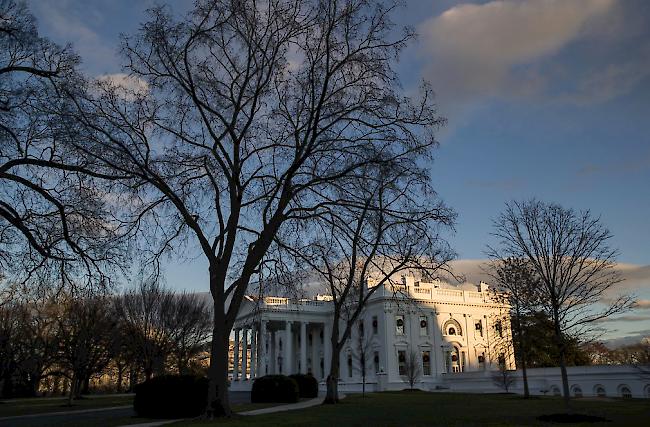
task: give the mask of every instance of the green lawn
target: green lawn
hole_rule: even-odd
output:
[[[133,404],[133,396],[115,396],[108,395],[104,396],[94,396],[73,401],[73,406],[67,406],[68,401],[67,398],[39,398],[7,400],[0,401],[0,417],[53,412],[60,412],[98,408],[122,406]]]
[[[446,425],[465,426],[469,425],[492,426],[547,425],[535,419],[540,415],[561,412],[563,407],[562,400],[553,397],[535,398],[527,400],[515,395],[454,394],[448,393],[401,392],[372,393],[364,398],[358,395],[352,395],[343,400],[339,405],[326,405],[295,411],[249,417],[239,416],[229,420],[221,420],[213,422],[201,421],[191,421],[174,424],[174,426],[206,426],[223,424],[234,427],[247,425],[264,426],[332,426],[419,426]],[[578,412],[605,417],[612,422],[589,424],[607,426],[650,426],[650,400],[594,400],[582,399],[573,401],[573,409]],[[570,424],[555,424],[559,426]]]

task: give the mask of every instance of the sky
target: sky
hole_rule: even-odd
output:
[[[422,79],[429,81],[437,94],[439,111],[449,122],[440,132],[431,173],[439,196],[459,214],[455,232],[448,237],[460,260],[456,265],[472,278],[491,239],[492,222],[509,200],[535,198],[577,209],[590,209],[613,232],[612,244],[620,250],[621,269],[627,278],[620,290],[636,293],[641,301],[640,306],[620,320],[607,323],[608,337],[650,335],[650,0],[508,0],[498,1],[408,0],[395,18],[397,24],[416,28],[419,39],[405,50],[397,66],[405,90],[414,94]],[[136,32],[154,1],[122,0],[28,0],[28,4],[37,19],[41,34],[59,43],[71,43],[82,58],[84,71],[95,78],[123,72],[118,52],[120,35]],[[201,260],[179,264],[170,259],[167,265],[167,284],[177,289],[207,290],[207,271]],[[174,11],[182,14],[191,7],[191,1],[168,1]]]

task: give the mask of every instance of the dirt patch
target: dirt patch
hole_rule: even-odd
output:
[[[537,419],[544,422],[563,423],[589,423],[606,422],[611,421],[602,417],[590,415],[582,414],[575,414],[557,413],[555,414],[544,415],[537,417]]]

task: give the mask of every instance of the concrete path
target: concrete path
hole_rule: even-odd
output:
[[[320,396],[313,399],[286,405],[276,406],[254,410],[243,412],[237,413],[240,415],[257,415],[296,410],[317,406],[323,403],[324,399],[324,396]],[[346,397],[344,394],[340,394],[338,399],[343,399]]]
[[[320,396],[316,398],[291,404],[276,406],[243,412],[239,412],[238,415],[250,416],[297,410],[317,406],[323,403],[324,396]],[[129,425],[120,427],[157,427],[176,422],[182,420],[165,420],[165,421]],[[344,399],[346,396],[341,393],[339,399]]]

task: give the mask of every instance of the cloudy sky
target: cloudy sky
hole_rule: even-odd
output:
[[[416,27],[420,39],[404,53],[398,66],[406,91],[416,91],[421,78],[430,81],[437,93],[440,112],[449,119],[448,126],[439,133],[440,145],[431,171],[441,197],[459,213],[457,231],[449,239],[463,261],[457,265],[472,277],[490,239],[491,222],[508,200],[535,197],[580,209],[588,209],[599,215],[615,236],[613,243],[620,249],[621,268],[628,278],[623,287],[639,294],[642,306],[623,320],[606,325],[615,336],[650,334],[650,0],[510,0],[494,1],[406,0],[406,7],[397,18],[398,24]],[[135,32],[153,1],[123,0],[28,0],[42,33],[60,43],[71,42],[84,61],[84,71],[93,76],[120,73],[119,34]],[[205,268],[197,262],[169,266],[167,281],[171,287],[205,290]],[[168,1],[176,12],[183,13],[191,6],[191,1]]]

